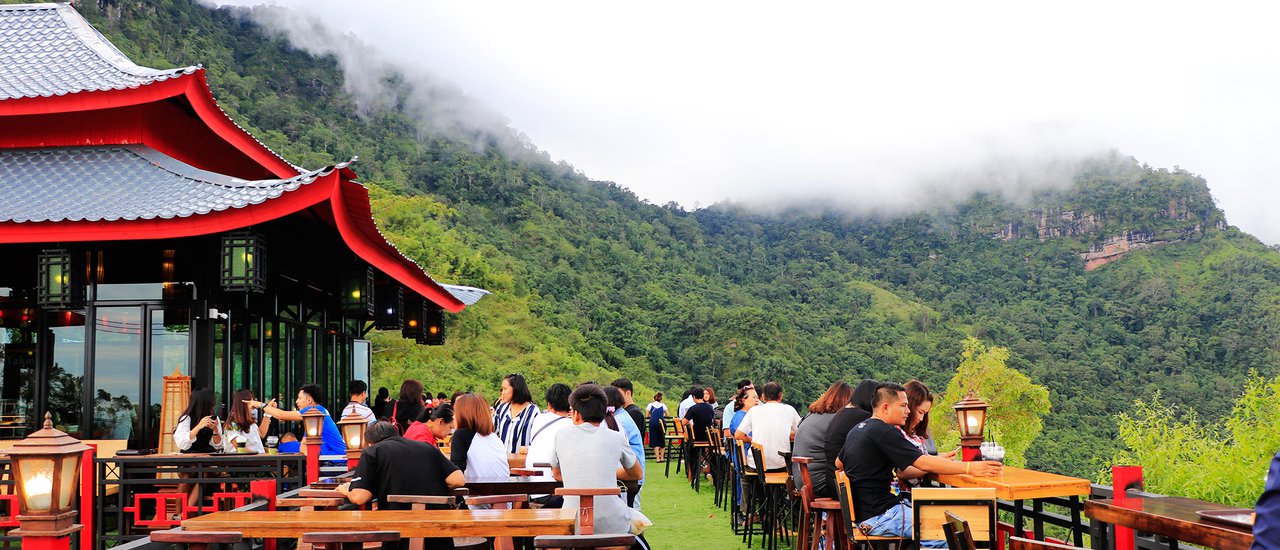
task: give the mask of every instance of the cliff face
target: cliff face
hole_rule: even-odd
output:
[[[1025,212],[1021,219],[1009,221],[994,234],[994,238],[1007,241],[1036,238],[1042,242],[1052,238],[1091,237],[1094,242],[1081,256],[1085,263],[1085,271],[1091,271],[1108,263],[1122,259],[1128,252],[1197,238],[1205,233],[1206,227],[1223,231],[1227,227],[1218,210],[1197,213],[1188,208],[1189,198],[1171,198],[1161,209],[1152,211],[1148,221],[1141,224],[1145,228],[1117,230],[1116,224],[1109,224],[1106,216],[1086,210],[1068,209],[1058,206],[1046,206]]]

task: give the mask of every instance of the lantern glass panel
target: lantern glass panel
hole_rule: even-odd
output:
[[[27,511],[47,511],[51,509],[55,467],[55,460],[51,457],[24,456],[15,460],[20,460],[19,473],[22,477],[22,497]]]
[[[356,450],[361,448],[363,441],[363,430],[364,426],[359,424],[345,424],[341,426],[343,433],[344,440],[348,450]]]
[[[76,483],[78,479],[79,469],[82,454],[77,452],[60,457],[61,466],[61,470],[59,478],[60,482],[60,486],[58,496],[58,510],[67,510],[71,508],[71,501],[72,497],[76,492]]]
[[[320,437],[321,435],[323,424],[323,416],[317,415],[304,415],[303,418],[306,437],[313,438]]]

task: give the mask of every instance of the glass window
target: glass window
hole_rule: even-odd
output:
[[[33,393],[35,385],[36,345],[30,341],[32,333],[24,329],[10,328],[0,330],[0,392],[0,439],[18,439],[24,437],[34,424],[36,412],[33,407]]]
[[[177,322],[179,316],[159,310],[151,310],[150,371],[151,379],[149,405],[149,433],[144,447],[158,449],[161,430],[161,422],[160,418],[164,392],[164,377],[173,375],[175,371],[181,374],[190,376],[189,361],[189,326],[184,322]]]
[[[84,388],[85,334],[84,317],[79,316],[78,325],[51,327],[49,331],[51,341],[48,346],[49,353],[48,378],[48,407],[56,427],[74,437],[81,439],[88,439],[87,430],[82,430],[82,413],[85,399]]]
[[[354,340],[353,345],[352,368],[353,366],[352,378],[358,380],[369,382],[371,379],[371,342],[367,340]]]
[[[141,330],[143,324],[141,307],[102,307],[95,310],[93,421],[91,439],[126,439],[131,448],[137,448],[139,431],[140,378],[142,345]]]

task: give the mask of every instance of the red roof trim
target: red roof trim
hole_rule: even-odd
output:
[[[217,104],[207,83],[204,68],[192,72],[134,88],[114,90],[87,91],[57,96],[7,99],[0,102],[0,116],[50,114],[116,108],[155,102],[184,95],[199,117],[214,133],[279,178],[287,178],[299,175],[300,171],[272,151],[233,121]]]
[[[332,202],[334,217],[338,229],[344,240],[358,256],[399,282],[443,309],[452,313],[458,313],[464,309],[465,305],[428,276],[420,266],[408,259],[390,244],[378,230],[374,222],[367,188],[360,184],[344,179],[339,184],[333,195]]]

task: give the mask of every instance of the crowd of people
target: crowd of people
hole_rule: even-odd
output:
[[[588,381],[573,387],[559,383],[551,385],[542,397],[545,409],[538,407],[523,375],[515,373],[503,377],[499,399],[492,403],[479,393],[430,394],[418,380],[404,380],[394,401],[385,387],[368,404],[369,388],[362,380],[350,381],[347,402],[339,418],[356,416],[368,423],[364,436],[368,446],[362,453],[351,483],[338,488],[352,503],[363,504],[376,500],[383,509],[398,506],[384,501],[388,494],[444,495],[471,480],[510,476],[510,457],[523,457],[526,468],[543,468],[569,488],[605,488],[623,485],[623,498],[596,498],[594,528],[597,533],[629,533],[638,517],[644,478],[644,414],[634,402],[632,382],[621,378],[604,387]],[[321,457],[345,455],[346,448],[333,416],[321,405],[325,398],[321,387],[309,383],[298,390],[293,411],[280,408],[276,400],[260,401],[248,389],[234,392],[229,416],[215,413],[215,394],[209,389],[195,390],[172,435],[177,448],[183,453],[237,452],[265,452],[263,442],[275,421],[298,421],[312,409],[325,415],[320,451]],[[538,507],[577,507],[576,497],[530,495]],[[451,539],[429,540],[427,548],[451,548]],[[281,452],[300,450],[281,443]],[[636,544],[647,549],[642,535]],[[197,495],[185,486],[194,501]]]
[[[838,380],[809,405],[805,417],[783,401],[783,385],[771,381],[758,388],[748,379],[739,381],[733,398],[722,408],[717,405],[714,391],[696,385],[690,388],[678,406],[675,418],[686,425],[692,442],[707,441],[714,430],[723,430],[724,436],[742,441],[744,445],[759,443],[764,464],[756,464],[752,454],[745,453],[745,470],[786,471],[785,452],[812,460],[808,468],[814,496],[836,499],[836,470],[843,471],[851,481],[856,524],[865,534],[914,538],[910,492],[927,473],[966,473],[979,476],[998,476],[1003,464],[991,461],[957,462],[955,450],[940,453],[929,429],[929,416],[935,397],[926,385],[915,379],[903,385],[867,379],[855,386]],[[657,461],[665,459],[665,438],[658,435],[668,411],[660,393],[648,407],[651,439]],[[944,547],[945,541],[920,541],[923,547]],[[737,464],[737,453],[730,453],[730,460]],[[792,478],[803,479],[797,470]]]
[[[758,387],[748,379],[740,380],[731,400],[721,407],[712,388],[690,387],[672,415],[661,392],[642,410],[634,401],[632,382],[621,378],[604,387],[588,381],[573,387],[557,383],[546,389],[539,408],[524,376],[515,372],[502,378],[500,395],[493,404],[478,393],[430,394],[418,380],[404,380],[395,399],[382,387],[370,404],[367,384],[352,380],[341,417],[356,416],[367,422],[367,443],[352,484],[339,488],[353,503],[367,502],[391,494],[447,495],[451,489],[474,479],[510,476],[509,458],[523,456],[526,468],[546,468],[568,488],[624,487],[625,498],[596,500],[595,530],[600,533],[627,533],[639,512],[645,477],[645,430],[656,461],[666,461],[667,419],[684,423],[692,441],[708,441],[713,431],[763,448],[761,465],[748,453],[742,466],[748,470],[785,471],[787,461],[779,451],[812,458],[809,471],[814,496],[836,497],[835,471],[843,470],[852,482],[857,525],[869,535],[912,536],[910,491],[926,473],[967,473],[980,476],[999,475],[999,462],[956,462],[953,451],[940,453],[929,431],[929,415],[935,396],[917,379],[903,385],[864,379],[855,387],[839,380],[809,405],[805,417],[785,402],[782,384],[772,381]],[[298,421],[312,408],[326,415],[320,454],[341,455],[346,451],[335,422],[321,404],[325,400],[320,387],[310,383],[298,389],[294,410],[281,409],[275,400],[261,402],[248,390],[235,391],[225,423],[215,411],[212,390],[195,391],[172,436],[182,452],[263,451],[263,441],[274,420]],[[578,506],[575,501],[551,495],[532,495],[537,507]]]

